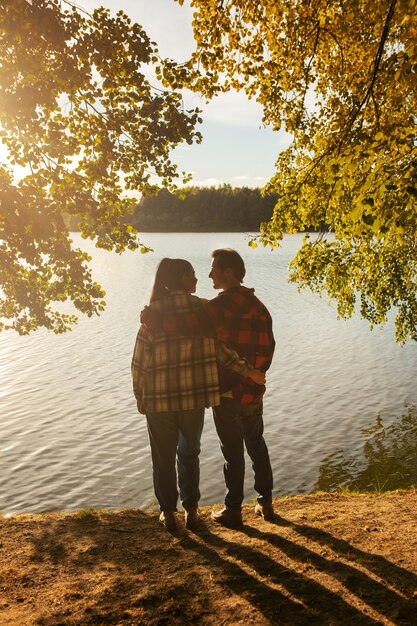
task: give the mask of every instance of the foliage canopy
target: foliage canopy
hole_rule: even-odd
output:
[[[294,137],[290,147],[278,156],[275,173],[266,190],[279,195],[272,219],[261,225],[261,243],[278,246],[285,232],[324,227],[332,231],[332,237],[307,238],[290,267],[290,278],[301,286],[325,292],[336,301],[340,316],[351,316],[359,300],[360,313],[372,324],[384,323],[390,309],[396,309],[397,340],[417,339],[417,147],[416,140],[417,80],[417,0],[213,0],[192,0],[196,51],[187,63],[163,62],[143,29],[120,11],[114,18],[103,8],[88,16],[64,0],[0,0],[0,135],[9,157],[9,166],[0,165],[0,328],[13,328],[22,334],[42,325],[59,333],[74,323],[74,316],[54,310],[54,303],[70,299],[78,310],[91,316],[103,308],[103,291],[92,279],[86,254],[72,247],[63,215],[77,218],[83,236],[95,238],[98,246],[119,251],[141,247],[127,218],[136,201],[123,196],[123,189],[150,191],[152,170],[169,189],[178,174],[169,157],[170,149],[182,141],[200,140],[195,130],[199,112],[184,110],[177,89],[186,86],[210,98],[222,90],[241,89],[263,105],[265,123],[288,131]],[[170,91],[153,90],[146,76],[147,66],[155,66]],[[30,168],[19,182],[13,179],[12,165]]]
[[[196,51],[186,64],[165,63],[162,74],[167,84],[177,87],[184,85],[201,92],[209,99],[221,90],[240,89],[263,104],[264,122],[276,129],[283,128],[294,136],[290,147],[278,156],[275,173],[266,190],[280,194],[272,220],[261,225],[261,240],[264,245],[278,245],[285,232],[295,232],[314,226],[319,229],[325,224],[335,234],[331,237],[305,238],[304,244],[290,266],[290,278],[301,286],[325,292],[337,302],[339,316],[351,316],[359,300],[361,314],[373,325],[385,322],[389,309],[396,309],[397,340],[417,339],[417,117],[417,14],[416,0],[209,0],[192,0]]]
[[[137,240],[136,232],[126,219],[138,200],[123,196],[124,189],[142,191],[151,189],[153,173],[164,187],[171,188],[179,175],[169,156],[170,150],[181,142],[201,139],[195,128],[198,118],[198,110],[185,111],[180,93],[153,89],[146,74],[159,60],[156,46],[138,24],[133,24],[122,11],[114,18],[102,7],[89,16],[67,2],[55,0],[0,0],[0,130],[2,143],[7,153],[7,163],[0,164],[0,329],[12,328],[23,334],[41,326],[61,333],[75,323],[76,315],[58,310],[57,303],[71,300],[77,310],[90,316],[104,309],[103,290],[93,280],[86,253],[72,247],[64,216],[76,216],[83,237],[96,238],[96,246],[120,252],[127,248],[146,250]],[[17,166],[25,168],[19,181],[14,174]]]

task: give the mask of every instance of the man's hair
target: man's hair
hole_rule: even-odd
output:
[[[236,279],[240,282],[242,282],[246,272],[244,262],[240,255],[234,250],[230,248],[215,249],[211,254],[212,258],[217,260],[218,265],[223,271],[230,267]]]

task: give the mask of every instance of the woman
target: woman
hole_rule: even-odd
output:
[[[264,383],[264,374],[251,366],[235,352],[210,337],[190,337],[153,333],[141,324],[137,337],[132,363],[133,387],[139,412],[146,415],[152,458],[154,491],[160,507],[160,521],[167,530],[175,530],[177,526],[176,516],[178,495],[175,462],[177,462],[180,499],[185,510],[186,528],[195,529],[198,523],[200,441],[204,420],[204,408],[220,404],[217,362],[231,371],[250,378],[259,384]],[[187,313],[201,308],[206,301],[193,295],[196,289],[197,280],[192,266],[187,260],[164,258],[158,266],[150,299],[150,309],[158,314],[171,313]]]

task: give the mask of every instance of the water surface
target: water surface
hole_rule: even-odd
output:
[[[139,311],[148,300],[156,267],[163,256],[188,258],[194,265],[198,279],[197,294],[208,298],[215,295],[208,277],[211,249],[228,245],[240,251],[248,267],[245,285],[253,287],[272,313],[277,344],[275,359],[268,374],[265,401],[265,434],[270,451],[275,481],[274,495],[307,493],[317,488],[335,489],[340,484],[373,489],[405,486],[416,483],[417,419],[417,388],[415,384],[417,344],[409,342],[403,348],[395,344],[393,324],[371,332],[366,322],[357,318],[347,321],[337,320],[335,310],[324,300],[307,292],[300,293],[286,281],[288,263],[300,243],[300,236],[286,237],[282,250],[249,249],[244,234],[165,233],[144,235],[142,240],[156,251],[147,255],[129,252],[120,256],[97,249],[74,233],[74,240],[93,254],[94,276],[106,288],[108,308],[100,318],[82,319],[73,332],[57,336],[42,330],[24,338],[11,333],[0,334],[0,413],[2,420],[0,448],[0,512],[6,513],[74,510],[83,507],[154,507],[149,446],[144,418],[137,413],[130,380],[130,362],[139,321]],[[209,409],[202,441],[201,476],[202,504],[222,502],[224,492],[221,456]],[[246,482],[246,500],[254,499],[249,461]]]

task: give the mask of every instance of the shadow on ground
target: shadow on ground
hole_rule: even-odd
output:
[[[212,523],[208,510],[203,513],[201,528],[196,534],[182,529],[177,533],[168,533],[157,523],[157,515],[136,510],[76,515],[19,516],[1,519],[0,624],[37,624],[47,626],[58,624],[234,624],[393,624],[417,624],[417,580],[415,527],[416,493],[353,497],[320,495],[286,499],[274,503],[281,513],[272,524],[255,516],[251,506],[244,507],[245,526],[236,532]]]

